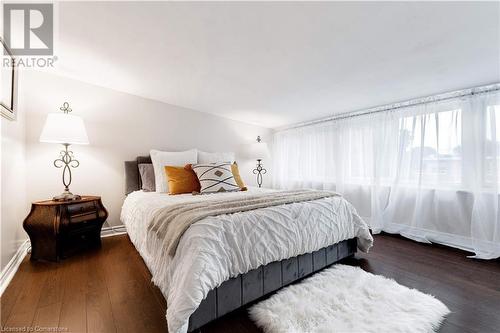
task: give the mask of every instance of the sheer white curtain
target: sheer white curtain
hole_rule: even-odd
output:
[[[340,192],[353,204],[375,232],[385,231],[398,234],[422,242],[436,242],[460,248],[474,252],[476,258],[489,259],[500,257],[500,223],[499,200],[500,170],[500,91],[493,91],[437,102],[430,102],[413,106],[326,122],[277,132],[274,139],[274,166],[273,170],[274,186],[278,188],[304,188],[331,189]]]

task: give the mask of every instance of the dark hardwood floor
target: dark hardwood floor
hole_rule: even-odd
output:
[[[150,281],[151,275],[126,235],[104,238],[102,249],[88,252],[68,259],[60,263],[47,263],[31,262],[26,257],[1,299],[1,317],[2,331],[32,327],[41,332],[60,328],[59,332],[167,332],[165,315],[166,303],[161,293]],[[357,254],[355,258],[344,260],[345,264],[360,266],[367,271],[393,278],[399,283],[434,295],[448,306],[452,311],[439,332],[500,332],[500,261],[479,261],[465,258],[466,253],[448,248],[423,244],[388,235],[377,235],[375,239],[375,245],[370,254]],[[212,323],[201,329],[202,333],[229,332],[261,332],[248,318],[245,310],[240,310]]]

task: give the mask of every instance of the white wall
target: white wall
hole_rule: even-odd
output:
[[[46,199],[62,192],[61,169],[56,169],[51,162],[57,157],[62,146],[54,144],[39,143],[39,136],[47,114],[51,112],[58,112],[63,102],[68,101],[75,114],[83,116],[90,142],[88,146],[76,145],[72,146],[75,156],[81,163],[77,169],[73,169],[73,182],[69,189],[74,193],[102,196],[104,204],[110,213],[108,224],[114,226],[121,224],[119,217],[121,207],[124,197],[124,161],[133,159],[138,155],[147,154],[151,148],[174,151],[195,148],[207,151],[236,151],[242,175],[245,181],[251,185],[256,183],[252,172],[254,161],[242,159],[242,145],[253,142],[257,135],[261,135],[264,141],[270,141],[272,137],[271,130],[151,100],[66,78],[38,72],[28,72],[23,83],[21,94],[27,114],[26,133],[27,197],[28,201]],[[265,182],[270,185],[271,173],[265,174]],[[271,161],[263,162],[270,167]]]
[[[1,147],[0,151],[1,161],[1,173],[0,182],[1,192],[0,196],[1,206],[1,218],[0,222],[1,246],[0,248],[1,254],[0,264],[2,271],[27,236],[22,227],[22,223],[29,210],[29,206],[26,197],[25,148],[25,138],[26,116],[24,109],[24,104],[22,100],[18,100],[17,106],[18,112],[18,118],[14,121],[8,120],[0,116],[1,138]],[[22,86],[24,77],[18,80],[18,84]]]

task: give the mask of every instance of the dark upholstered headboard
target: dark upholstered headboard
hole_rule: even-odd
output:
[[[142,188],[141,178],[139,172],[138,164],[151,164],[152,162],[150,156],[139,156],[133,161],[125,161],[125,194],[127,195],[132,192],[138,190]]]

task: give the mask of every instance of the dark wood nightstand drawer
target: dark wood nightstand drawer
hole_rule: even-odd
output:
[[[99,225],[97,224],[92,220],[88,221],[85,221],[80,223],[76,223],[68,224],[64,230],[63,232],[65,236],[66,235],[79,233],[83,233],[94,230],[94,229],[98,228]]]
[[[93,212],[97,212],[97,208],[94,202],[90,201],[91,202],[86,202],[69,205],[67,207],[68,215],[73,216],[78,216],[86,213]]]
[[[76,229],[67,233],[64,238],[61,244],[61,257],[65,258],[89,248],[97,246],[100,244],[100,228],[95,226],[90,226],[87,228]]]
[[[97,211],[93,211],[95,212],[90,212],[74,215],[73,215],[69,217],[69,221],[71,224],[76,223],[81,223],[87,221],[93,220],[98,218],[98,214]]]

